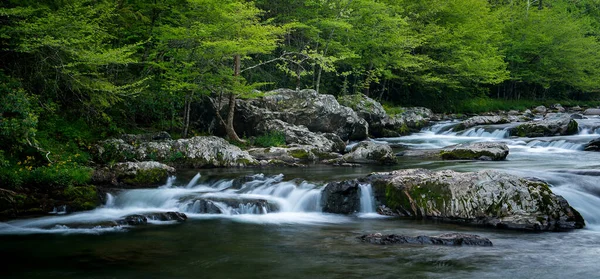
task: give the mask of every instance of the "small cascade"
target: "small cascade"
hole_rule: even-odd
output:
[[[359,185],[360,189],[360,213],[374,213],[376,212],[374,198],[371,184],[361,184]]]
[[[52,211],[47,213],[51,214],[62,215],[67,213],[67,209],[66,205],[61,205],[63,206],[54,207]]]
[[[503,139],[508,138],[510,134],[508,128],[500,129],[495,129],[490,131],[482,128],[472,128],[460,133],[459,136],[467,137],[488,138],[499,139]]]
[[[569,150],[583,150],[584,146],[581,144],[576,143],[572,142],[569,142],[565,140],[547,141],[533,140],[526,144],[526,146],[534,148],[551,148]]]
[[[193,187],[196,186],[196,185],[198,181],[201,177],[201,174],[199,173],[197,173],[187,185],[186,188],[188,188],[188,189]]]
[[[113,207],[115,202],[114,200],[114,196],[112,194],[108,193],[106,195],[106,202],[104,206],[105,207]]]

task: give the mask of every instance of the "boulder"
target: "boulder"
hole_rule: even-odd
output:
[[[101,168],[94,170],[92,177],[92,181],[97,184],[103,184],[108,185],[121,186],[144,187],[161,185],[169,176],[175,173],[175,169],[167,165],[153,161],[144,161],[142,162],[129,162],[117,163],[111,166]]]
[[[341,214],[352,214],[360,211],[360,195],[359,184],[357,180],[350,180],[352,181],[332,182],[327,184],[322,191],[321,202],[323,212]]]
[[[569,205],[565,199],[552,193],[548,185],[544,182],[531,180],[500,172],[490,170],[475,172],[460,173],[449,170],[439,171],[432,171],[421,169],[410,169],[383,173],[375,173],[368,176],[365,180],[372,184],[376,201],[402,216],[409,216],[438,219],[444,221],[491,226],[499,228],[540,231],[561,231],[582,228],[585,224],[583,219],[579,213]]]
[[[600,108],[588,108],[590,109],[586,109],[583,113],[585,115],[589,115],[596,116],[600,115]]]
[[[306,127],[301,125],[299,126],[287,123],[277,119],[271,119],[259,123],[255,128],[257,132],[263,134],[274,131],[282,132],[285,136],[286,145],[287,144],[310,145],[315,147],[322,152],[336,152],[340,153],[344,151],[345,147],[345,144],[338,135],[331,133],[316,133],[309,131]]]
[[[258,148],[249,149],[248,153],[256,159],[259,160],[268,160],[266,161],[274,160],[289,163],[312,163],[324,160],[336,159],[342,156],[340,154],[332,152],[323,152],[314,146],[304,145],[292,145],[288,147],[280,147]]]
[[[478,142],[472,143],[460,144],[442,149],[440,152],[440,157],[445,160],[473,160],[496,161],[505,160],[509,153],[509,149],[507,145],[503,143],[493,142]]]
[[[468,129],[475,126],[481,125],[500,124],[508,123],[512,122],[507,117],[499,116],[495,115],[497,116],[475,116],[468,119],[456,125],[453,129],[455,131],[459,131],[463,130]]]
[[[398,114],[392,115],[385,118],[379,123],[373,123],[370,129],[374,137],[396,137],[405,135],[411,132],[416,132],[426,126],[434,115],[430,109],[422,107],[402,107],[403,112]]]
[[[551,109],[554,111],[560,113],[562,113],[566,111],[565,108],[560,104],[558,103],[553,105],[552,104]]]
[[[370,141],[362,141],[356,145],[351,149],[349,153],[343,155],[341,159],[345,162],[349,163],[372,164],[378,164],[387,165],[396,163],[396,159],[394,154],[391,148],[388,144],[382,143],[378,143]]]
[[[561,135],[572,135],[578,133],[578,123],[567,114],[554,114],[547,117],[540,121],[534,121],[522,124],[511,130],[511,135],[522,137],[539,137]]]
[[[479,142],[475,143],[467,143],[455,145],[440,149],[419,149],[407,150],[397,153],[396,156],[413,157],[420,158],[452,160],[483,160],[487,161],[491,160],[494,161],[505,160],[509,153],[509,149],[506,144],[494,142]]]
[[[547,108],[545,106],[541,105],[542,106],[539,106],[533,109],[534,114],[535,113],[544,114],[547,112]]]
[[[170,134],[164,131],[160,131],[162,132],[151,133],[141,134],[125,134],[120,137],[120,138],[126,142],[130,142],[132,143],[134,142],[151,141],[170,140],[171,138]]]
[[[368,243],[381,245],[400,244],[436,245],[455,246],[494,246],[488,238],[484,238],[478,235],[458,233],[450,233],[437,236],[419,236],[415,237],[409,236],[392,234],[388,235],[383,235],[380,233],[368,234],[357,237],[360,241]]]
[[[222,139],[214,136],[209,136],[203,137],[200,136],[187,139],[156,141],[143,142],[132,145],[120,139],[112,139],[100,142],[95,149],[95,157],[102,162],[108,162],[115,161],[119,162],[128,161],[145,161],[150,160],[163,162],[178,166],[198,168],[209,167],[238,167],[258,164],[257,161],[246,152]]]
[[[591,141],[584,146],[584,150],[587,151],[600,151],[600,138],[598,138]]]
[[[241,105],[245,109],[237,111],[242,119],[246,119],[243,125],[255,123],[256,119],[278,119],[291,124],[306,126],[310,131],[326,133],[335,133],[343,140],[359,140],[366,139],[368,135],[368,125],[366,121],[360,117],[350,108],[339,104],[333,95],[319,94],[313,90],[303,90],[299,91],[286,89],[280,89],[265,93],[266,96],[248,101],[246,105]]]
[[[355,94],[353,95],[347,95],[339,97],[338,101],[341,105],[349,107],[354,110],[357,114],[368,122],[371,127],[372,122],[373,123],[381,122],[384,118],[388,117],[388,116],[382,105],[378,102],[370,98],[363,94]]]

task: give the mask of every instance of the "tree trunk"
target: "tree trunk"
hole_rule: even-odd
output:
[[[234,118],[236,97],[235,92],[229,92],[229,106],[228,110],[227,121],[225,122],[220,115],[218,111],[217,112],[218,117],[220,121],[224,126],[226,131],[227,137],[231,140],[241,143],[245,143],[245,141],[239,138],[239,137],[235,131],[233,124]],[[241,55],[234,55],[234,82],[238,83],[239,74],[240,76],[241,60]]]
[[[187,138],[189,130],[190,116],[191,104],[193,97],[192,92],[192,94],[188,96],[187,95],[185,99],[184,110],[184,129],[182,133],[182,138]]]

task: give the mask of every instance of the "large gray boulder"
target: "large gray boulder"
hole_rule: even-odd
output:
[[[590,109],[586,109],[583,113],[585,115],[595,116],[600,115],[600,108],[588,108]]]
[[[315,147],[322,152],[336,152],[340,153],[344,151],[345,147],[345,144],[338,135],[331,133],[317,133],[309,131],[305,126],[290,124],[277,119],[271,119],[259,123],[256,127],[256,132],[264,134],[275,131],[282,132],[285,136],[286,145],[287,144],[310,145]]]
[[[355,94],[351,95],[345,95],[338,98],[338,101],[341,105],[349,107],[354,110],[357,114],[368,122],[371,127],[371,123],[376,123],[380,122],[388,116],[382,105],[378,102],[374,100],[363,94]]]
[[[569,114],[552,114],[542,120],[529,122],[520,125],[511,130],[511,135],[522,137],[539,137],[561,135],[572,135],[578,133],[578,123],[571,118]]]
[[[373,127],[369,127],[372,131],[373,136],[378,137],[396,137],[419,131],[428,124],[434,113],[430,109],[422,107],[404,107],[402,113],[391,115],[385,118],[379,123],[373,124]]]
[[[343,140],[359,140],[366,139],[368,135],[368,123],[350,108],[339,104],[335,97],[331,95],[319,94],[313,90],[303,90],[299,91],[286,89],[280,89],[265,93],[266,96],[257,99],[249,100],[246,110],[238,112],[242,118],[249,119],[248,123],[252,123],[259,113],[263,119],[278,119],[291,124],[306,126],[310,131],[326,133],[335,133]],[[245,118],[244,113],[251,115]]]
[[[503,143],[493,142],[478,142],[476,143],[470,143],[460,144],[444,148],[440,153],[441,158],[447,160],[473,160],[496,161],[505,160],[509,153],[509,149],[507,145]]]
[[[349,163],[370,164],[380,164],[384,165],[389,164],[396,164],[396,158],[389,144],[372,142],[373,141],[364,141],[359,143],[352,148],[349,153],[343,155],[341,159],[345,162]]]
[[[579,213],[569,205],[565,199],[552,193],[548,185],[544,182],[531,180],[496,171],[485,171],[460,173],[449,170],[439,171],[432,171],[421,169],[396,170],[388,173],[373,173],[365,179],[372,183],[376,200],[400,215],[439,219],[444,221],[493,226],[499,228],[541,231],[560,231],[581,228],[585,225],[583,219]]]
[[[499,116],[495,115],[497,116],[475,116],[463,121],[455,126],[452,130],[458,131],[468,129],[475,126],[484,125],[499,124],[510,123],[510,122],[509,118],[503,116]]]
[[[187,139],[141,142],[134,145],[128,143],[120,139],[112,139],[100,142],[96,147],[95,154],[96,158],[104,162],[108,162],[115,161],[119,162],[126,161],[150,161],[150,160],[162,162],[172,165],[197,168],[212,167],[238,167],[252,165],[256,165],[257,161],[244,151],[221,138],[213,136],[200,136]]]

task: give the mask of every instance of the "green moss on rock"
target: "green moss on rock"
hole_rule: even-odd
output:
[[[136,175],[124,178],[122,181],[127,184],[135,186],[143,186],[156,185],[162,183],[168,176],[168,172],[166,169],[162,169],[154,168],[155,169],[141,170],[137,171]]]

